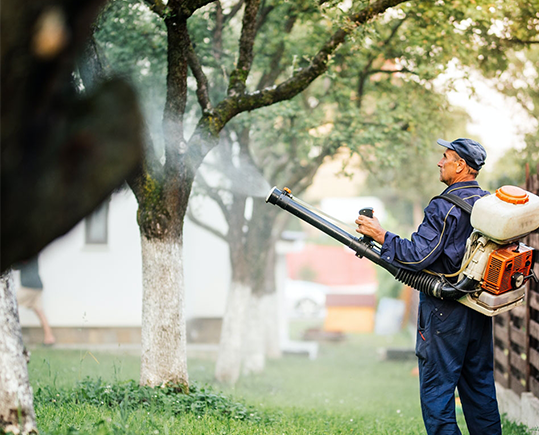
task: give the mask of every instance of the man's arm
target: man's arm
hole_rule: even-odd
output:
[[[370,237],[382,244],[381,255],[382,259],[403,268],[414,271],[419,271],[429,267],[437,260],[445,248],[447,238],[450,233],[455,221],[449,214],[451,207],[443,201],[436,200],[431,202],[425,211],[425,217],[418,229],[412,236],[411,240],[404,239],[395,234],[383,229],[377,219],[359,216],[356,222],[358,226],[357,231]]]

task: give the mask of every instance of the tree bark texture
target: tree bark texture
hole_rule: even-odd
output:
[[[269,209],[262,199],[254,199],[253,213],[250,223],[246,246],[246,252],[252,253],[247,258],[252,290],[250,309],[245,329],[245,345],[243,349],[244,374],[261,372],[265,366],[266,352],[270,330],[268,330],[267,316],[272,315],[272,321],[277,320],[277,311],[270,312],[271,307],[267,305],[269,295],[275,294],[275,283],[274,279],[275,265],[273,259],[275,239],[272,235],[276,216],[274,210]],[[280,353],[278,336],[272,337],[273,353],[274,357]],[[274,305],[273,309],[278,310],[278,306]],[[272,324],[276,327],[277,323]]]
[[[217,381],[232,385],[236,383],[239,378],[240,374],[242,350],[242,341],[245,324],[245,319],[249,303],[251,292],[250,286],[243,282],[233,281],[230,286],[225,314],[223,318],[222,328],[217,363],[216,361],[215,377]]]
[[[265,300],[263,295],[252,293],[249,300],[248,309],[245,320],[243,344],[243,352],[242,371],[245,376],[253,373],[261,373],[265,367],[265,350],[266,346],[265,335],[265,312],[263,304]]]
[[[28,354],[23,343],[13,282],[10,271],[0,277],[0,432],[11,432],[15,434],[24,434],[37,433],[37,428],[35,414],[33,406],[33,393],[29,381],[27,365]]]
[[[141,385],[156,386],[164,384],[181,384],[187,387],[188,383],[186,348],[186,327],[184,311],[184,285],[182,252],[183,248],[182,237],[147,238],[142,234],[143,284],[142,340],[141,370],[140,381]]]
[[[264,295],[262,305],[264,310],[263,315],[265,338],[265,353],[268,358],[273,359],[278,359],[282,357],[281,340],[281,326],[284,314],[282,310],[281,302],[277,290],[273,293]]]
[[[226,217],[229,228],[225,238],[229,244],[232,273],[232,281],[224,316],[215,376],[218,381],[234,384],[238,380],[243,365],[243,374],[258,373],[265,368],[266,331],[263,304],[266,292],[275,292],[273,281],[268,285],[266,279],[268,253],[273,252],[272,247],[274,241],[271,234],[276,213],[264,206],[265,202],[259,198],[253,199],[254,203],[253,215],[248,222],[245,218],[246,195],[237,193],[234,197],[232,205],[228,208],[221,201],[221,206]],[[274,355],[278,355],[280,351],[274,349]],[[244,229],[248,225],[248,232]]]
[[[263,299],[262,303],[263,311],[262,319],[264,326],[265,353],[268,358],[276,359],[282,357],[281,342],[281,335],[280,326],[283,320],[282,305],[283,301],[281,301],[278,292],[275,274],[276,274],[276,241],[273,240],[267,256],[266,265],[265,281],[266,289],[262,297]]]
[[[183,267],[183,224],[194,175],[199,164],[194,164],[189,151],[197,155],[196,145],[190,149],[184,137],[183,118],[186,106],[188,59],[191,47],[187,26],[187,19],[190,13],[181,2],[172,1],[168,5],[178,12],[163,17],[167,28],[168,44],[167,94],[163,116],[163,128],[165,147],[165,165],[158,174],[149,171],[159,165],[148,157],[143,169],[131,186],[139,204],[137,217],[142,239],[143,292],[141,384],[153,386],[165,384],[181,384],[188,390]]]
[[[223,126],[237,114],[267,106],[293,98],[308,87],[314,80],[327,71],[330,58],[338,49],[355,26],[363,25],[373,18],[383,13],[389,8],[397,6],[406,0],[378,0],[366,7],[359,12],[349,16],[350,26],[338,29],[327,41],[312,59],[309,66],[298,70],[288,79],[276,86],[264,89],[256,93],[234,92],[230,91],[237,88],[229,88],[229,96],[215,107],[215,113]],[[248,72],[243,71],[241,76],[247,76]],[[235,70],[233,74],[239,72]]]
[[[101,203],[113,190],[121,185],[139,163],[142,155],[142,119],[134,91],[124,81],[116,80],[96,87],[84,98],[78,95],[72,80],[76,59],[83,49],[90,32],[90,28],[104,0],[81,0],[76,7],[66,0],[23,2],[8,0],[2,4],[1,27],[2,50],[1,57],[2,95],[1,118],[1,219],[2,223],[1,270],[5,270],[15,262],[32,256],[57,237],[63,235]]]

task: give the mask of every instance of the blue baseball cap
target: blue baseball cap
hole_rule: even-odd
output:
[[[487,154],[483,146],[479,143],[473,140],[465,138],[460,138],[451,142],[440,139],[436,140],[438,144],[454,151],[472,168],[479,171],[484,164],[487,156]]]

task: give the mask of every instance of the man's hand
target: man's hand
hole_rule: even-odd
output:
[[[358,226],[356,231],[366,236],[370,236],[374,240],[382,245],[385,239],[386,231],[381,226],[377,218],[376,217],[370,218],[366,216],[359,215],[355,222]]]

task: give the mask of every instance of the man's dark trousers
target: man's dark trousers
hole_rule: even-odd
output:
[[[501,426],[494,385],[493,368],[492,319],[454,301],[445,301],[421,294],[418,318],[418,329],[416,347],[416,353],[419,359],[421,402],[423,418],[429,435],[453,435],[461,433],[456,423],[454,391],[458,389],[467,425],[471,435],[501,435]]]

